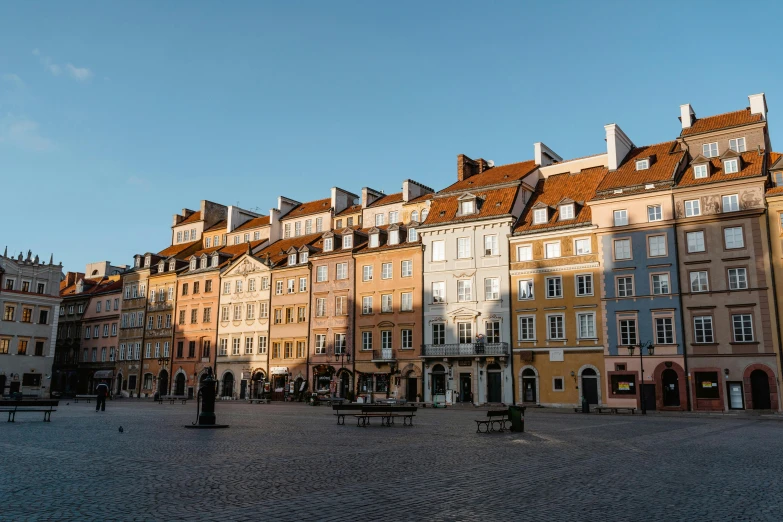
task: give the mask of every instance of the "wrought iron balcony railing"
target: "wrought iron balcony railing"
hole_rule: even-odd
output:
[[[392,361],[396,360],[396,354],[394,349],[390,348],[384,348],[380,349],[373,350],[372,361]]]
[[[476,356],[509,356],[509,345],[505,342],[500,343],[466,343],[444,344],[437,345],[429,344],[422,345],[422,357],[453,357]]]

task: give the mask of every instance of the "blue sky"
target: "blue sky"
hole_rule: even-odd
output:
[[[604,123],[617,122],[637,145],[665,141],[679,133],[679,104],[690,102],[701,116],[745,108],[748,94],[766,92],[775,142],[776,109],[783,107],[782,76],[775,57],[781,46],[772,22],[783,15],[782,3],[738,3],[649,2],[638,8],[627,2],[293,2],[158,2],[1,3],[0,8],[0,244],[14,253],[31,249],[47,260],[50,252],[70,270],[83,270],[86,262],[102,260],[130,264],[133,253],[159,250],[168,245],[172,215],[184,207],[196,208],[202,198],[267,211],[281,194],[303,201],[326,197],[335,185],[359,193],[363,185],[395,193],[407,177],[439,189],[456,179],[455,157],[459,152],[504,164],[532,158],[534,141],[542,141],[566,158],[604,151]]]

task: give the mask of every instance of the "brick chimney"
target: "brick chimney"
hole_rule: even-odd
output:
[[[487,161],[481,158],[474,160],[461,153],[457,158],[457,173],[458,181],[462,181],[470,177],[481,173],[489,169],[490,167]]]

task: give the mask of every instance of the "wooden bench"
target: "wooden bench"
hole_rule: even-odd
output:
[[[55,412],[60,400],[4,400],[0,402],[0,412],[8,412],[8,422],[15,422],[15,415],[18,413],[25,413],[40,412],[44,413],[44,422],[50,422],[51,412]]]
[[[361,404],[336,404],[332,405],[334,414],[337,418],[337,425],[344,425],[344,419],[346,412],[353,411],[362,411],[363,405]]]
[[[475,421],[477,425],[477,433],[487,433],[496,431],[495,424],[498,424],[499,429],[497,431],[503,432],[506,428],[506,422],[509,421],[508,410],[489,410],[485,419],[476,419]],[[484,431],[480,430],[482,426],[486,427]]]
[[[361,407],[361,413],[352,415],[357,419],[357,427],[367,427],[370,423],[370,418],[381,418],[381,424],[389,427],[394,423],[394,418],[403,417],[403,426],[412,426],[412,420],[415,415],[416,407],[402,406],[383,406],[371,405]]]
[[[187,403],[188,397],[186,396],[181,396],[171,395],[169,396],[159,396],[159,401],[158,399],[159,404],[162,404],[164,400],[169,401],[171,405],[172,404],[179,400],[183,405]]]
[[[635,414],[636,408],[630,407],[622,407],[618,408],[615,408],[615,414],[622,413],[626,413]]]
[[[268,404],[271,402],[270,399],[266,398],[257,398],[253,399],[248,399],[247,402],[251,404],[255,403],[262,404]]]
[[[620,413],[626,413],[635,414],[636,408],[630,407],[596,407],[595,410],[598,414],[605,413],[617,414]]]
[[[74,400],[77,404],[80,400],[86,401],[88,403],[90,403],[92,399],[97,399],[97,395],[91,395],[83,394],[81,395],[76,395],[74,399]]]

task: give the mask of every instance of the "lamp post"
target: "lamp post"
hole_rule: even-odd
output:
[[[646,415],[645,395],[644,384],[644,379],[643,354],[645,347],[647,350],[647,355],[652,356],[654,355],[654,346],[651,340],[647,342],[638,344],[640,361],[640,398],[642,414]],[[628,346],[632,356],[633,352],[634,346]]]

